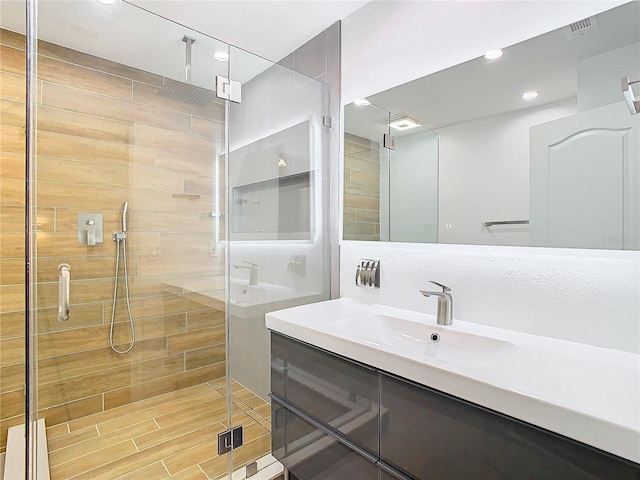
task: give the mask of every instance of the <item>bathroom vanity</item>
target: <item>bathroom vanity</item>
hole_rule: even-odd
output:
[[[458,322],[450,327],[439,327],[432,316],[343,298],[267,314],[267,327],[271,329],[272,452],[297,479],[484,479],[640,479],[640,427],[636,355]],[[592,378],[577,382],[571,355],[590,354],[598,358],[583,359]],[[599,389],[593,381],[606,372],[597,368],[623,371],[599,385],[606,390],[596,398],[578,399]],[[542,355],[528,370],[519,361],[532,362],[531,349]],[[547,370],[545,363],[556,360],[554,352],[562,356],[565,362]],[[609,414],[597,410],[606,406],[617,412]]]

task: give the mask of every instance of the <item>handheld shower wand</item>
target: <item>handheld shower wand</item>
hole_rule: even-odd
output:
[[[130,351],[133,347],[135,343],[135,330],[133,318],[131,310],[129,295],[127,260],[126,254],[127,224],[126,220],[128,207],[128,202],[125,201],[123,205],[122,218],[122,231],[113,233],[113,239],[116,243],[117,252],[116,257],[115,280],[111,322],[109,339],[111,348],[118,354],[124,354]],[[122,244],[122,251],[124,271],[125,297],[129,319],[130,337],[130,345],[124,350],[118,350],[114,343],[113,335],[114,329],[117,301],[118,281],[120,250]]]
[[[128,206],[128,202],[126,201],[125,201],[123,206],[122,221],[122,233],[126,233],[127,229],[126,223],[126,219]]]

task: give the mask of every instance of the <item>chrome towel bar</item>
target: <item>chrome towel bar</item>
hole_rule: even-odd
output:
[[[485,227],[489,227],[499,225],[527,225],[529,224],[529,220],[514,220],[510,221],[496,221],[482,222],[481,226]]]

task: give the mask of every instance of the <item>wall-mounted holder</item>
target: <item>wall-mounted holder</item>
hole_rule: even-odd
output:
[[[99,243],[103,243],[103,215],[100,214],[78,213],[77,232],[77,239],[78,243],[94,246]]]
[[[361,260],[357,267],[356,274],[356,286],[372,286],[375,288],[380,288],[380,260],[361,259]]]
[[[306,273],[306,255],[302,254],[298,255],[292,255],[289,260],[287,268],[287,272],[294,276],[301,278],[305,277]]]
[[[626,76],[621,78],[621,86],[624,99],[627,106],[631,115],[634,115],[640,113],[640,101],[637,100],[631,87],[631,85],[640,83],[640,80],[630,81],[629,77]]]

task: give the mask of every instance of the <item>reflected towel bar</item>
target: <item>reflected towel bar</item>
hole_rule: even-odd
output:
[[[482,222],[482,227],[487,227],[499,225],[527,225],[529,224],[529,220],[514,220],[512,221],[498,221]]]

